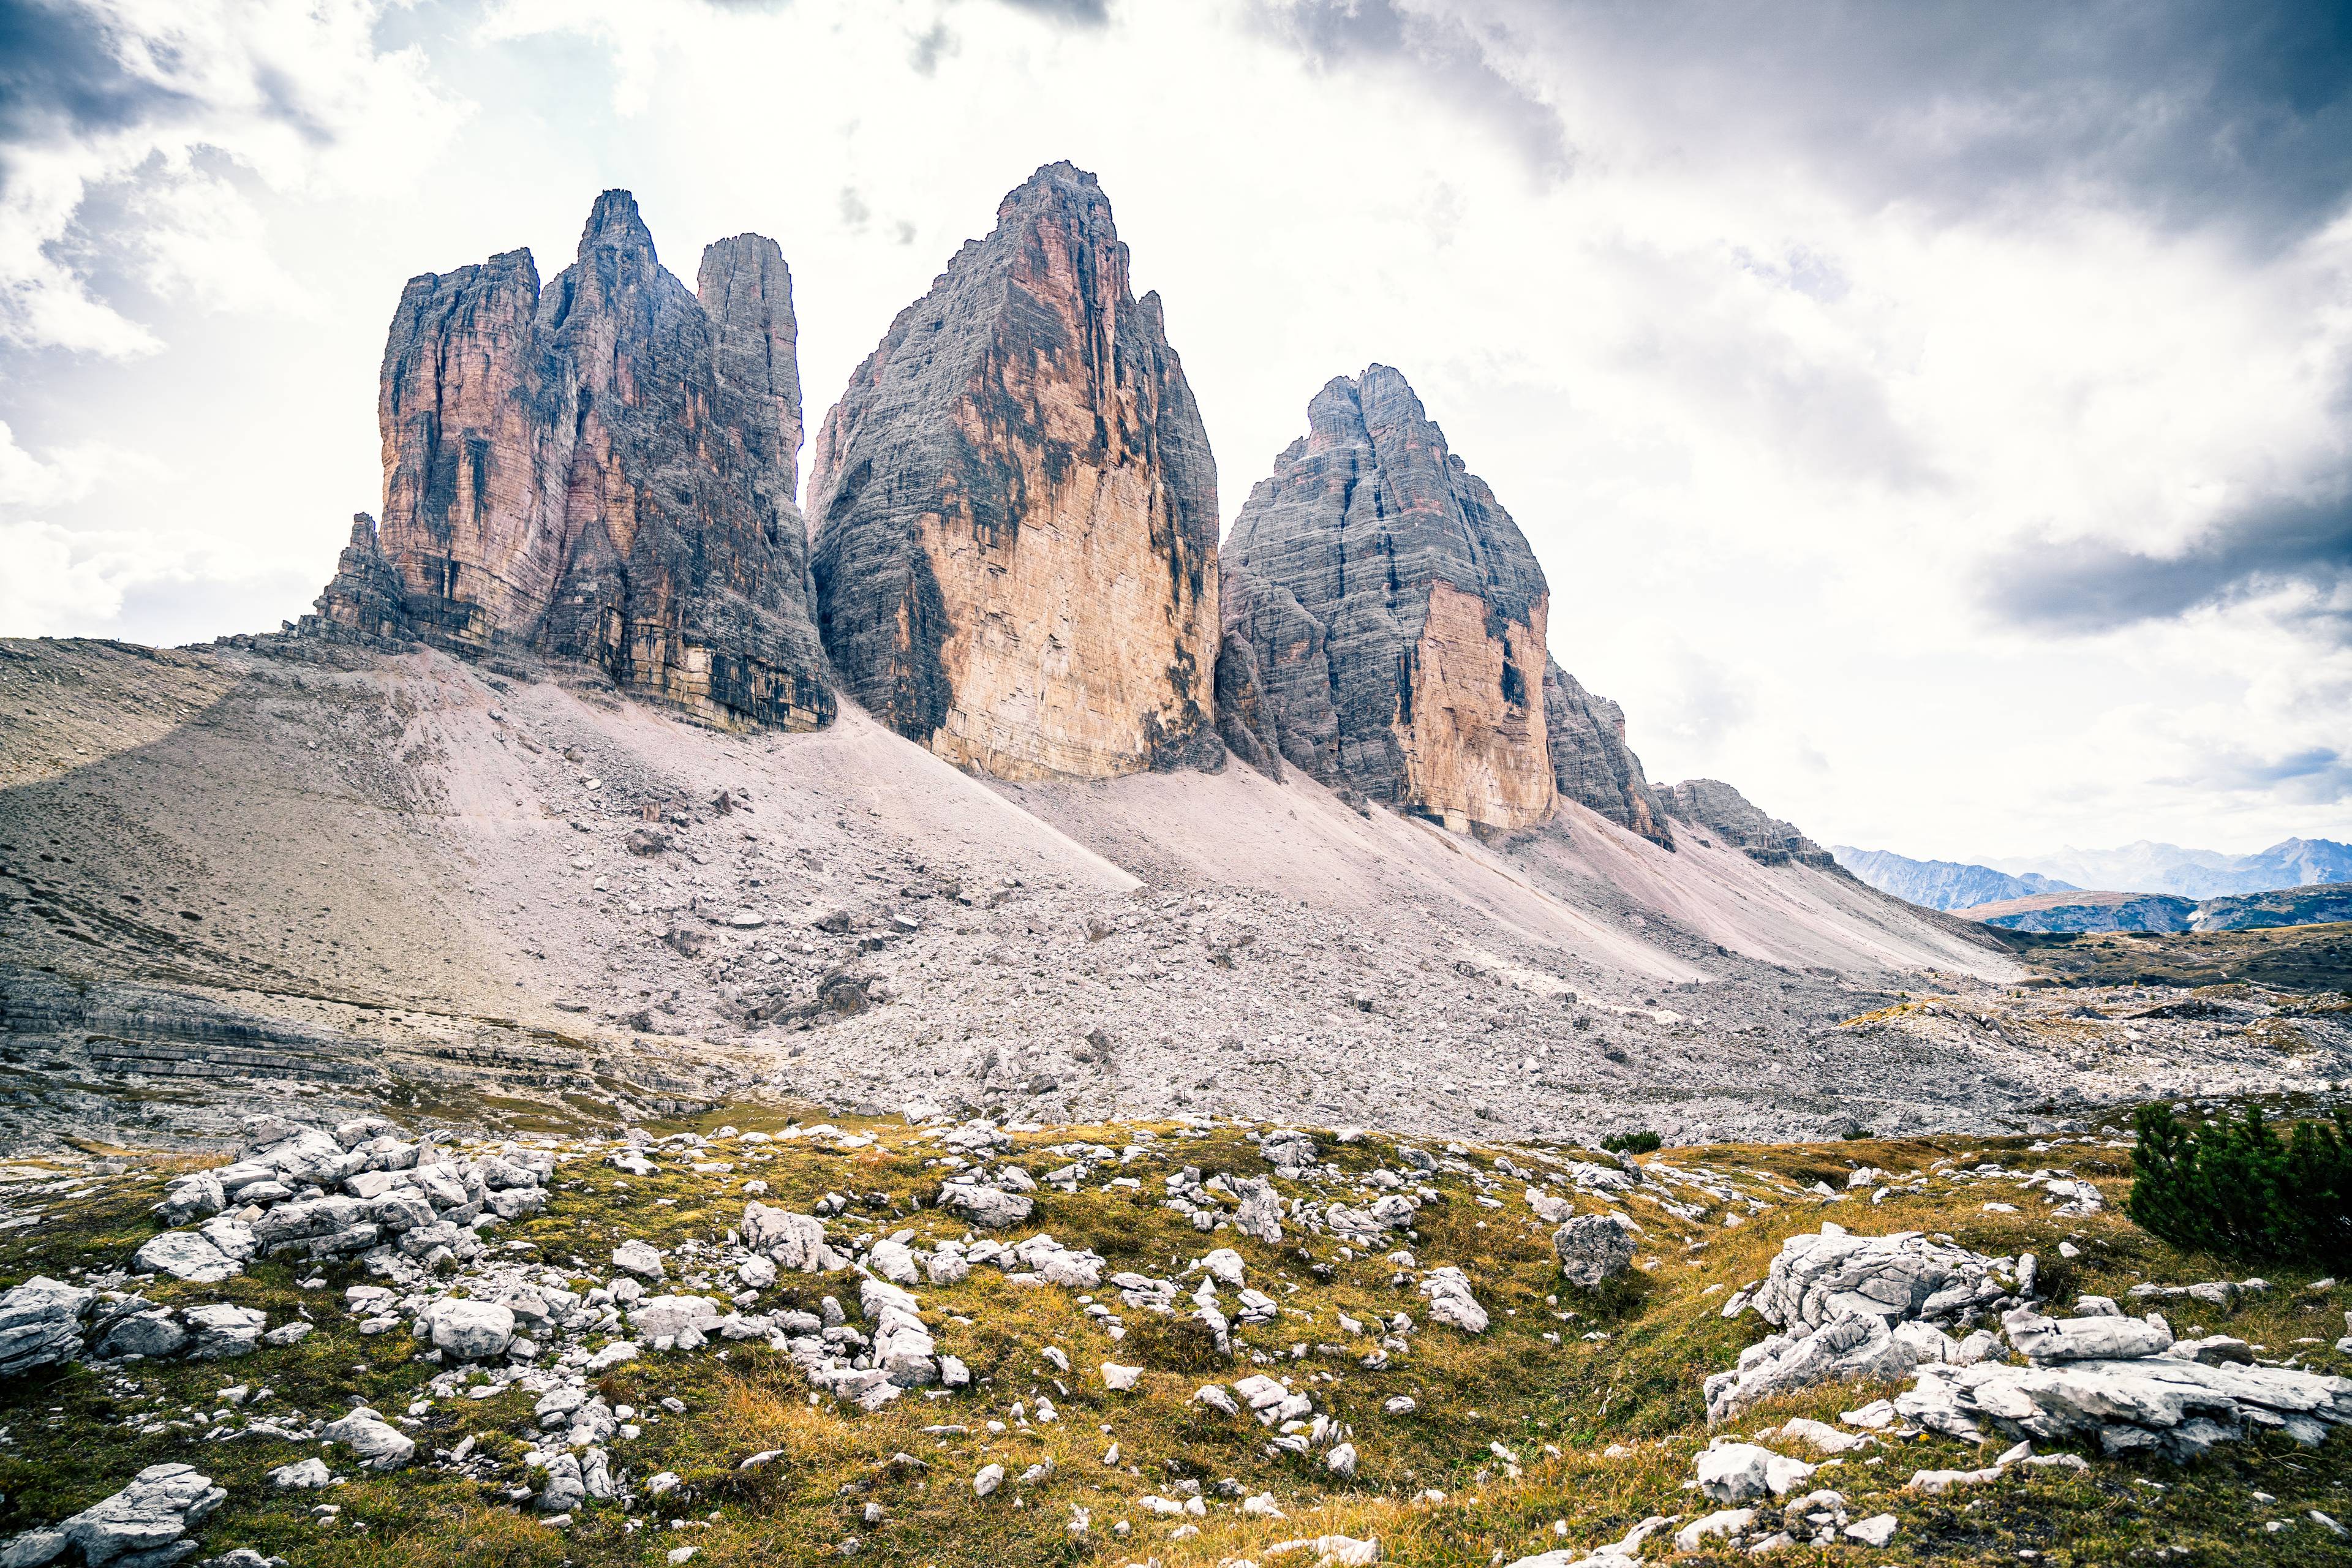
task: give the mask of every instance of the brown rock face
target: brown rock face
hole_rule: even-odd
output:
[[[1236,519],[1225,552],[1226,630],[1253,650],[1261,700],[1255,732],[1262,746],[1328,783],[1440,821],[1454,829],[1514,830],[1538,825],[1553,812],[1556,788],[1543,702],[1548,585],[1522,534],[1486,486],[1454,456],[1401,374],[1374,364],[1359,380],[1335,379],[1309,404],[1309,435],[1284,452]]]
[[[1218,639],[1215,472],[1203,428],[1154,295],[1135,300],[1108,204],[1093,177],[1065,163],[1045,167],[1003,200],[992,235],[964,246],[927,296],[901,313],[826,418],[817,439],[809,493],[819,619],[828,652],[847,689],[887,724],[967,769],[1005,778],[1097,777],[1222,759],[1210,713]]]
[[[383,522],[368,542],[355,536],[315,621],[376,635],[409,635],[462,650],[509,645],[598,666],[624,689],[673,703],[709,721],[810,727],[829,720],[834,707],[811,615],[805,526],[793,499],[801,423],[789,278],[774,243],[748,234],[713,245],[702,259],[700,300],[661,267],[632,198],[615,190],[598,198],[573,262],[542,291],[528,251],[508,252],[481,266],[412,279],[394,316],[378,403],[386,479]],[[384,582],[398,584],[396,615],[380,604]]]

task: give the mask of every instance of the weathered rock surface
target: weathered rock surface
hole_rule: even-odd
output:
[[[1869,1314],[1890,1324],[1917,1319],[1939,1319],[2008,1293],[2007,1261],[1933,1241],[1914,1231],[1871,1237],[1851,1235],[1827,1225],[1820,1234],[1799,1234],[1785,1240],[1754,1300],[1755,1310],[1769,1322],[1793,1331],[1810,1331],[1850,1314]]]
[[[828,652],[848,691],[890,727],[967,769],[1005,778],[1101,777],[1221,759],[1210,714],[1218,642],[1216,477],[1204,430],[1153,294],[1135,300],[1109,205],[1092,175],[1056,163],[1006,196],[989,237],[965,245],[926,296],[900,314],[823,422],[809,490],[820,623]]]
[[[0,1376],[12,1376],[73,1359],[80,1351],[82,1322],[96,1300],[95,1291],[37,1275],[0,1297]]]
[[[1545,717],[1556,790],[1561,798],[1576,801],[1624,827],[1669,847],[1673,843],[1671,822],[1639,761],[1625,742],[1626,722],[1620,704],[1590,692],[1554,660],[1547,658],[1544,679]]]
[[[446,1299],[432,1304],[416,1321],[420,1337],[427,1339],[434,1347],[455,1360],[483,1360],[505,1354],[515,1336],[517,1314],[506,1305],[466,1300]]]
[[[123,1489],[62,1522],[56,1528],[89,1568],[100,1568],[136,1554],[158,1552],[172,1545],[226,1500],[226,1491],[186,1464],[168,1463],[147,1467]]]
[[[1855,1237],[1831,1225],[1819,1234],[1788,1237],[1752,1301],[1759,1315],[1784,1330],[1744,1350],[1736,1368],[1708,1376],[1703,1386],[1711,1422],[1723,1420],[1751,1404],[1790,1390],[1843,1381],[1871,1381],[1902,1377],[1921,1363],[1971,1364],[1990,1354],[1996,1342],[1983,1332],[1956,1342],[1931,1321],[1962,1316],[2028,1289],[2032,1271],[2030,1255],[2012,1264],[1908,1233]]]
[[[381,526],[360,521],[307,629],[418,638],[463,651],[511,646],[599,667],[623,689],[671,702],[710,722],[815,727],[834,710],[810,609],[805,525],[793,501],[801,422],[789,279],[774,243],[749,234],[715,243],[703,257],[700,300],[658,264],[650,235],[627,192],[607,191],[594,204],[574,261],[543,290],[528,250],[410,281],[391,323],[378,402],[385,477]]]
[[[1227,634],[1255,654],[1259,745],[1324,781],[1460,828],[1526,828],[1550,816],[1556,795],[1543,708],[1549,587],[1528,545],[1490,489],[1454,455],[1401,373],[1375,363],[1356,379],[1335,378],[1308,405],[1309,435],[1286,448],[1237,516],[1226,549]]]
[[[2053,1441],[2094,1441],[2107,1454],[2154,1453],[2180,1462],[2260,1428],[2283,1432],[2309,1446],[2322,1442],[2330,1427],[2352,1423],[2352,1380],[2282,1368],[2207,1364],[2159,1353],[2125,1359],[2075,1361],[2022,1367],[1987,1361],[1969,1366],[1923,1366],[1914,1386],[1894,1401],[1898,1413],[1937,1431],[1979,1438],[1993,1433]]]
[[[1768,816],[1728,784],[1710,779],[1696,779],[1661,787],[1654,793],[1668,815],[1698,828],[1710,831],[1763,865],[1796,863],[1833,869],[1836,858],[1790,824]]]
[[[1633,1262],[1635,1248],[1631,1236],[1614,1215],[1580,1215],[1567,1219],[1552,1236],[1552,1244],[1567,1281],[1583,1289],[1596,1289],[1610,1278],[1623,1274]]]

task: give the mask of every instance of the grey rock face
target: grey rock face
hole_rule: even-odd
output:
[[[1568,1220],[1553,1234],[1552,1244],[1567,1281],[1584,1289],[1594,1289],[1609,1279],[1624,1273],[1633,1262],[1635,1249],[1630,1234],[1610,1215],[1580,1215]]]
[[[1988,1352],[1989,1335],[1957,1343],[1929,1324],[2009,1294],[2008,1263],[1909,1233],[1856,1237],[1830,1226],[1821,1234],[1788,1237],[1753,1300],[1759,1314],[1783,1330],[1743,1352],[1736,1369],[1711,1375],[1703,1384],[1711,1420],[1721,1420],[1761,1398],[1828,1382],[1896,1378],[1922,1362],[1973,1363]],[[2016,1291],[2027,1291],[2033,1268],[2028,1254],[2015,1263]]]
[[[1614,701],[1591,693],[1554,660],[1547,658],[1544,689],[1545,715],[1556,788],[1560,797],[1581,803],[1612,822],[1671,848],[1674,837],[1667,814],[1645,775],[1639,759],[1626,744],[1624,710]]]
[[[2107,1314],[2065,1319],[2047,1318],[2023,1309],[2006,1315],[2003,1325],[2012,1345],[2035,1364],[2092,1360],[2129,1359],[2157,1354],[2171,1348],[2175,1338],[2162,1322]]]
[[[182,1316],[192,1334],[191,1356],[197,1360],[234,1359],[254,1352],[267,1320],[262,1311],[219,1302],[188,1309]]]
[[[542,289],[527,250],[409,282],[389,331],[379,395],[386,479],[382,526],[358,528],[307,630],[419,638],[463,651],[509,645],[601,667],[621,688],[677,704],[709,721],[811,727],[829,720],[833,706],[809,605],[805,526],[793,500],[801,426],[789,280],[774,243],[747,235],[719,242],[703,259],[701,301],[662,267],[629,194],[607,191],[593,208],[574,262]]]
[[[1850,1314],[1871,1314],[1888,1323],[1943,1317],[2008,1293],[2000,1273],[2002,1262],[1909,1232],[1879,1237],[1853,1237],[1831,1228],[1821,1234],[1790,1236],[1783,1244],[1754,1300],[1756,1310],[1771,1324],[1795,1331],[1810,1331]]]
[[[1545,726],[1543,690],[1548,584],[1523,536],[1487,487],[1454,455],[1402,374],[1375,363],[1356,379],[1335,378],[1308,405],[1309,434],[1284,452],[1237,516],[1226,549],[1227,631],[1252,647],[1265,715],[1254,731],[1269,749],[1324,781],[1459,826],[1525,827],[1548,816],[1556,794]]]
[[[87,1568],[102,1568],[131,1555],[168,1547],[215,1510],[228,1494],[186,1464],[159,1464],[142,1470],[128,1487],[62,1522],[57,1531],[79,1551]]]
[[[205,1237],[192,1231],[164,1231],[143,1244],[132,1257],[132,1269],[144,1273],[162,1273],[182,1280],[213,1284],[242,1272],[241,1263],[228,1257]]]
[[[418,1327],[435,1348],[457,1360],[484,1360],[504,1354],[514,1339],[517,1317],[511,1309],[499,1304],[458,1299],[446,1299],[433,1303],[419,1320]]]
[[[1696,779],[1662,787],[1656,793],[1667,814],[1697,828],[1710,831],[1764,865],[1797,863],[1828,868],[1835,867],[1834,857],[1787,822],[1770,817],[1748,801],[1736,788],[1718,780]]]
[[[829,1271],[841,1266],[842,1260],[828,1246],[823,1222],[812,1215],[791,1212],[755,1202],[746,1204],[740,1232],[745,1247],[767,1256],[777,1268],[800,1272]]]
[[[0,1376],[12,1376],[73,1359],[81,1349],[81,1324],[96,1299],[93,1291],[37,1275],[0,1297]]]
[[[154,1360],[176,1354],[187,1345],[189,1336],[168,1309],[160,1309],[128,1314],[112,1324],[94,1347],[93,1353],[100,1359],[113,1359],[135,1354]]]
[[[405,1462],[415,1453],[415,1442],[383,1420],[377,1412],[363,1405],[321,1428],[322,1438],[348,1446],[362,1462],[374,1468],[389,1468]]]
[[[986,1185],[961,1182],[947,1184],[941,1191],[938,1205],[960,1215],[980,1228],[999,1228],[1025,1221],[1034,1210],[1034,1201],[1025,1195]]]
[[[819,613],[827,650],[848,691],[887,725],[962,766],[1002,777],[1099,776],[1221,761],[1209,713],[1218,639],[1216,477],[1204,430],[1153,294],[1135,300],[1108,201],[1092,176],[1062,163],[1044,168],[1003,200],[989,237],[965,245],[926,296],[900,314],[822,425],[810,484]]]
[[[1813,1331],[1772,1335],[1744,1351],[1736,1368],[1705,1379],[1704,1389],[1710,1421],[1721,1421],[1756,1402],[1801,1388],[1838,1382],[1883,1380],[1907,1374],[1922,1357],[1918,1347],[1891,1334],[1885,1319],[1864,1311],[1843,1316]]]
[[[2352,1423],[2352,1380],[2282,1368],[2215,1365],[2158,1354],[2124,1359],[2072,1361],[2052,1365],[2019,1367],[1994,1362],[1921,1368],[1914,1385],[1894,1401],[1898,1413],[1937,1431],[1979,1439],[1993,1432],[2049,1441],[2094,1441],[2107,1454],[2152,1453],[2180,1462],[2255,1430],[2283,1432],[2307,1445],[2319,1443],[2332,1427]]]

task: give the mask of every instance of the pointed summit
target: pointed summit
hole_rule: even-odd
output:
[[[1286,450],[1241,510],[1227,542],[1223,566],[1223,641],[1218,675],[1222,728],[1234,750],[1269,770],[1286,761],[1326,783],[1462,829],[1514,831],[1545,821],[1559,798],[1577,800],[1631,830],[1671,845],[1664,814],[1623,739],[1622,711],[1562,672],[1547,653],[1549,584],[1522,533],[1486,483],[1466,469],[1402,374],[1376,363],[1357,378],[1335,378],[1308,403],[1308,434]]]
[[[846,690],[887,725],[963,767],[1004,778],[1100,777],[1222,757],[1209,717],[1216,643],[1217,480],[1204,430],[1155,297],[1135,300],[1108,203],[1092,175],[1062,163],[1043,168],[1003,200],[994,231],[959,251],[926,296],[900,314],[825,419],[815,444],[809,489],[820,626]]]
[[[577,253],[583,258],[593,247],[604,246],[644,250],[650,258],[654,252],[654,243],[631,192],[618,188],[603,191],[594,203],[583,231]]]
[[[1309,434],[1285,451],[1236,518],[1225,552],[1226,632],[1251,648],[1266,697],[1261,745],[1327,782],[1460,829],[1522,829],[1549,816],[1555,798],[1543,700],[1548,584],[1522,535],[1489,489],[1454,455],[1402,374],[1376,363],[1357,379],[1335,378],[1309,402]]]

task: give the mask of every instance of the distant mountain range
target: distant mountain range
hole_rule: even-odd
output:
[[[1872,887],[1915,904],[1941,910],[1955,910],[2044,893],[2076,890],[2074,885],[2034,873],[2013,875],[1981,865],[1937,860],[1917,860],[1887,851],[1837,846],[1832,851],[1837,862]]]
[[[2005,859],[1984,864],[1912,859],[1888,851],[1834,846],[1834,858],[1867,884],[1907,901],[1952,911],[2047,893],[2090,889],[2164,895],[2192,900],[2352,881],[2352,844],[2297,837],[2283,841],[2259,853],[2237,856],[2146,841],[2107,850],[2064,849],[2051,855]]]
[[[2077,887],[2169,894],[2197,900],[2352,880],[2352,844],[2297,837],[2284,840],[2257,853],[2236,856],[2144,840],[2115,849],[2088,851],[2067,848],[2052,854],[1992,861],[1992,868],[2015,875],[2036,874]]]

